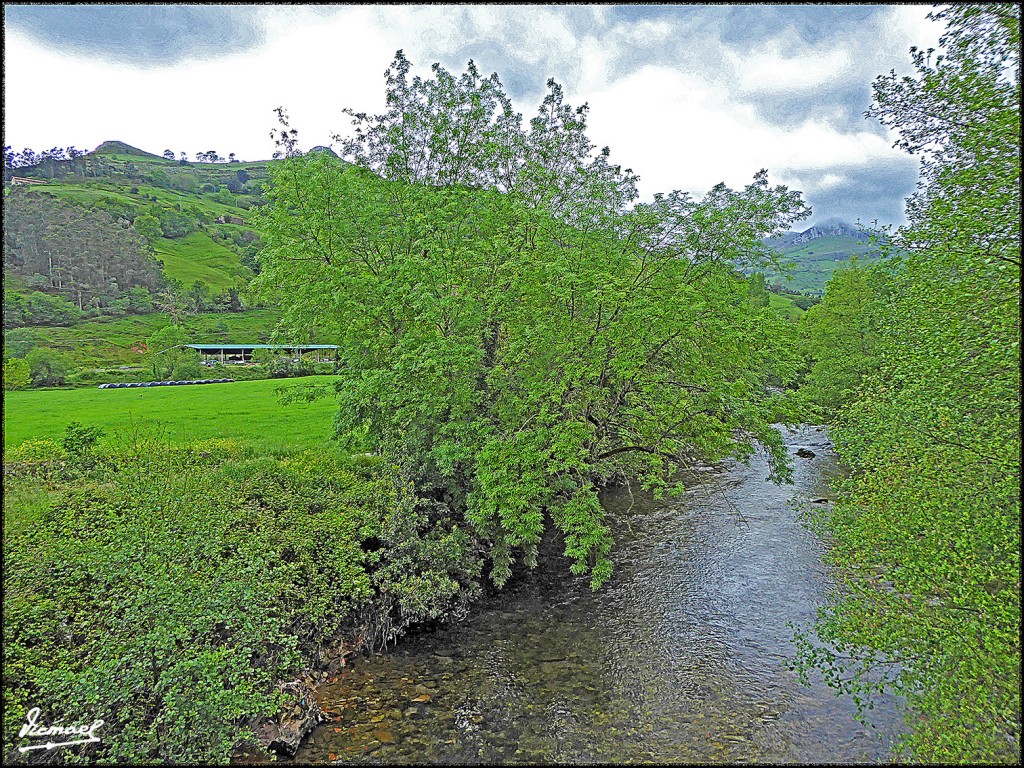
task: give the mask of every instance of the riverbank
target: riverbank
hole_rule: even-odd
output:
[[[422,510],[392,470],[375,457],[321,449],[267,455],[239,441],[219,440],[179,443],[137,431],[100,445],[95,429],[70,424],[61,440],[31,440],[4,454],[4,760],[25,763],[25,738],[18,736],[27,714],[37,708],[43,723],[103,720],[101,739],[73,747],[79,759],[125,763],[225,763],[241,740],[292,750],[317,717],[310,692],[317,672],[328,670],[337,653],[365,644],[379,647],[410,624],[443,616],[470,598],[480,573],[480,559],[466,534]]]
[[[466,613],[469,600],[479,595],[480,556],[457,529],[422,512],[377,459],[320,450],[270,457],[231,440],[172,445],[151,441],[102,450],[80,431],[14,451],[5,465],[5,596],[6,733],[13,733],[30,706],[43,706],[48,720],[101,710],[108,730],[91,758],[265,762],[267,753],[238,753],[239,742],[291,754],[301,763],[368,756],[389,762],[680,762],[884,760],[897,723],[892,707],[876,707],[877,737],[853,721],[852,705],[819,684],[804,690],[783,666],[792,653],[792,624],[808,624],[829,582],[818,541],[798,523],[789,498],[827,499],[829,478],[838,470],[823,432],[806,427],[786,437],[795,465],[796,487],[770,485],[764,458],[692,474],[685,497],[664,503],[624,487],[604,493],[604,505],[616,536],[615,577],[595,594],[585,576],[572,576],[558,536],[546,537],[537,571],[520,570],[504,590],[475,605],[467,622],[437,625],[437,619]],[[407,626],[413,630],[389,652],[366,658],[358,649],[392,642]]]

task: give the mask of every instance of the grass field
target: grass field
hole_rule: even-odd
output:
[[[175,239],[159,238],[154,247],[158,258],[164,262],[164,273],[169,277],[179,280],[188,288],[198,279],[216,291],[232,286],[243,286],[252,276],[251,270],[241,264],[239,255],[227,247],[214,242],[205,232],[195,232],[184,237]]]
[[[794,303],[793,299],[773,293],[769,295],[770,301],[770,306],[775,309],[788,318],[794,321],[798,320],[804,311]]]
[[[331,376],[317,376],[298,379],[279,379],[204,385],[106,390],[95,389],[17,391],[4,393],[4,449],[10,449],[32,438],[60,438],[70,421],[103,427],[108,441],[136,424],[147,429],[162,428],[170,440],[183,442],[212,438],[233,438],[267,451],[313,448],[326,445],[332,433],[332,422],[337,406],[333,398],[279,405],[276,387],[331,382]]]

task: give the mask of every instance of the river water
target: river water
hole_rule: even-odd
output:
[[[661,502],[620,489],[608,494],[606,504],[617,537],[614,578],[597,594],[559,558],[543,558],[538,571],[513,583],[465,623],[406,635],[390,653],[355,659],[334,682],[321,687],[318,698],[334,719],[315,730],[295,758],[302,762],[354,761],[368,763],[885,762],[901,723],[892,699],[878,699],[867,727],[854,719],[854,705],[816,679],[806,688],[783,665],[794,650],[790,623],[806,627],[825,598],[830,579],[821,562],[822,544],[798,522],[794,506],[830,496],[829,481],[841,471],[823,430],[807,426],[785,434],[791,455],[802,446],[816,453],[813,459],[795,458],[795,485],[779,487],[767,482],[767,462],[759,455],[747,466],[730,463],[693,477],[686,496]]]

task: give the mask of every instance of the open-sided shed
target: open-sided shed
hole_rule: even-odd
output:
[[[186,347],[197,350],[204,361],[217,361],[223,363],[242,363],[251,362],[255,350],[272,350],[281,355],[288,355],[295,357],[315,352],[317,363],[324,360],[331,361],[337,359],[338,345],[315,344],[295,345],[283,344],[187,344]]]

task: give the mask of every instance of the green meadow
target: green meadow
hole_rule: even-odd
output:
[[[789,297],[771,293],[769,297],[771,307],[778,311],[789,319],[795,321],[799,320],[804,311],[794,303],[793,299]]]
[[[215,242],[204,232],[195,232],[184,237],[176,239],[160,238],[155,245],[156,256],[164,263],[164,272],[167,276],[180,281],[187,287],[199,280],[211,288],[218,291],[228,287],[244,285],[252,275],[251,271],[240,263],[239,256],[228,248]]]
[[[79,389],[12,391],[4,394],[4,449],[8,450],[30,439],[43,438],[59,439],[70,421],[103,427],[108,441],[135,428],[162,432],[166,439],[181,443],[212,438],[233,438],[264,451],[273,452],[326,446],[331,436],[333,417],[337,407],[333,398],[281,405],[277,388],[329,383],[332,376],[314,376],[300,379],[272,379],[219,384],[101,390],[97,388]]]

